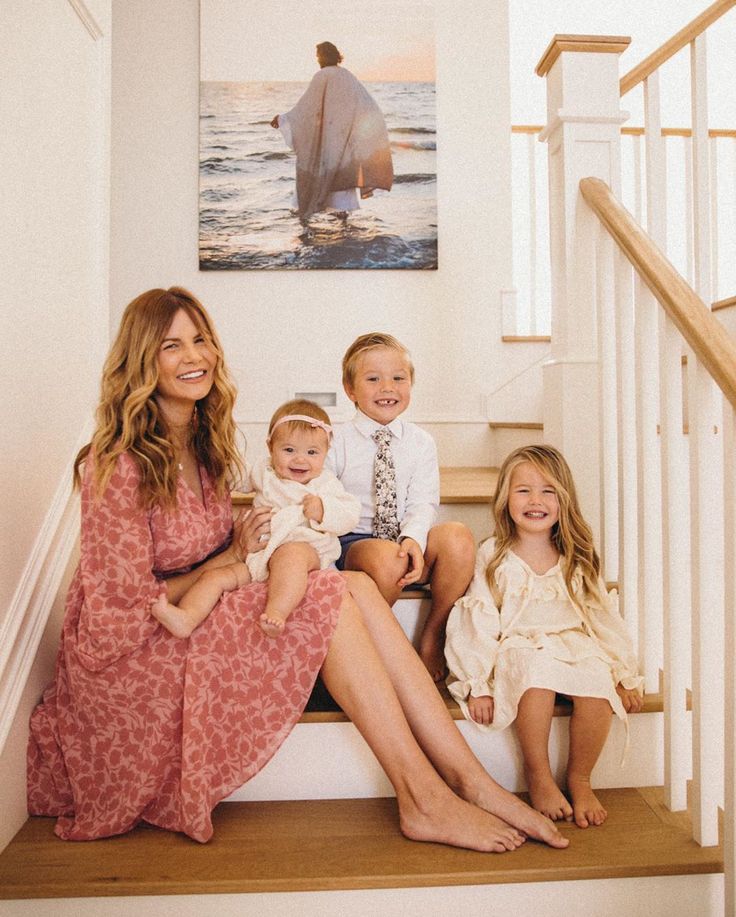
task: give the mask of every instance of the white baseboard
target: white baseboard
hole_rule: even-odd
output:
[[[7,613],[0,624],[0,754],[5,745],[45,627],[66,570],[79,533],[79,497],[72,487],[73,459],[62,475],[27,562]],[[89,441],[89,430],[84,429],[81,442]]]

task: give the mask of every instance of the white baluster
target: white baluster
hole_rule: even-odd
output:
[[[618,492],[618,529],[619,587],[625,619],[638,655],[639,643],[638,569],[639,563],[638,513],[636,375],[635,363],[636,341],[634,318],[633,282],[631,265],[620,250],[616,249],[614,261],[615,270],[617,398]]]
[[[536,158],[537,139],[536,135],[529,133],[527,137],[527,152],[529,183],[528,211],[530,224],[529,230],[529,335],[538,335],[537,298],[537,247],[538,239],[537,216],[537,191]]]
[[[692,144],[692,169],[694,246],[694,288],[704,301],[710,305],[712,298],[710,259],[710,198],[707,75],[706,35],[702,34],[691,43]]]
[[[607,580],[619,580],[619,502],[617,396],[616,295],[616,280],[614,270],[614,243],[607,232],[599,228],[597,232],[596,253],[596,294],[600,364],[600,445],[602,490],[601,495],[601,554],[603,571]]]
[[[654,694],[660,690],[660,669],[663,665],[662,648],[663,582],[662,559],[662,488],[658,424],[660,412],[659,399],[659,350],[658,313],[660,308],[653,295],[637,275],[636,284],[637,414],[639,518],[638,525],[641,554],[639,569],[640,647],[640,662],[645,678],[645,692]]]
[[[736,914],[736,662],[736,514],[733,510],[736,505],[736,470],[733,459],[736,449],[736,410],[728,403],[724,403],[724,418],[723,454],[724,462],[724,502],[731,510],[725,514],[725,563],[725,603],[728,613],[725,617],[724,638],[724,660],[725,668],[724,691],[725,723],[725,758],[724,852],[725,914]]]
[[[681,810],[687,807],[687,782],[690,772],[690,749],[686,705],[689,669],[690,613],[690,533],[688,468],[686,446],[683,433],[682,340],[674,325],[664,311],[660,310],[660,411],[662,466],[662,503],[664,526],[663,544],[664,662],[665,802],[671,810]]]
[[[655,71],[644,83],[645,134],[647,203],[647,222],[648,232],[652,239],[663,251],[667,251],[666,224],[666,167],[665,142],[661,132],[661,105],[659,81],[659,72]]]
[[[719,201],[718,150],[718,138],[713,137],[709,139],[710,189],[710,197],[709,201],[711,218],[710,227],[710,263],[711,267],[710,288],[711,300],[716,300],[720,298],[719,271]]]

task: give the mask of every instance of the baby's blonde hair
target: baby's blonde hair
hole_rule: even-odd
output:
[[[406,360],[409,368],[411,383],[414,384],[414,367],[408,349],[390,334],[376,332],[372,332],[359,336],[350,346],[343,357],[342,366],[342,377],[343,385],[354,386],[358,363],[361,357],[369,351],[378,347],[385,347],[398,351]]]
[[[486,569],[486,578],[495,602],[500,607],[502,599],[495,580],[495,572],[517,538],[516,529],[509,510],[509,495],[513,471],[523,463],[528,462],[554,487],[559,505],[558,519],[551,531],[551,539],[562,557],[563,577],[572,600],[584,611],[584,599],[588,597],[598,602],[602,601],[598,583],[600,575],[600,560],[594,546],[592,531],[581,513],[572,474],[567,462],[558,450],[548,445],[530,445],[514,450],[501,465],[493,507],[495,527],[495,550]],[[582,575],[582,595],[576,595],[572,588],[574,572],[579,568]]]

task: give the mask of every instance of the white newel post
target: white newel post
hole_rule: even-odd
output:
[[[572,467],[584,514],[591,524],[599,545],[602,533],[602,479],[599,346],[596,296],[602,296],[603,308],[614,309],[614,290],[597,292],[595,270],[597,221],[580,196],[579,183],[583,177],[600,177],[620,197],[620,126],[629,116],[620,109],[618,57],[631,41],[626,37],[555,35],[535,71],[547,80],[547,125],[540,138],[548,143],[550,242],[552,290],[551,359],[544,367],[544,439],[562,450]]]

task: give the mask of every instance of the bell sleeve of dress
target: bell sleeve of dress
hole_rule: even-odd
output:
[[[358,498],[347,492],[339,480],[330,471],[324,471],[321,476],[320,485],[316,493],[322,501],[323,509],[323,517],[321,522],[310,521],[311,528],[317,531],[329,533],[339,536],[349,533],[355,529],[359,522],[361,510],[361,504]]]
[[[466,595],[456,602],[449,615],[446,630],[445,654],[450,674],[447,680],[448,690],[458,702],[466,700],[468,696],[493,696],[493,677],[500,636],[500,615],[490,591],[485,575],[488,560],[493,552],[493,539],[482,545],[477,555],[474,576]]]
[[[638,661],[633,649],[633,645],[625,624],[618,610],[618,597],[615,591],[608,593],[605,584],[601,578],[598,585],[603,601],[600,605],[596,602],[586,601],[587,622],[595,638],[610,658],[612,663],[612,672],[615,684],[621,683],[623,687],[629,690],[643,690],[644,679],[639,673]]]
[[[80,568],[83,602],[77,627],[76,654],[82,666],[93,671],[102,670],[147,642],[161,626],[149,613],[149,603],[161,593],[162,585],[153,574],[154,548],[148,512],[139,505],[139,472],[131,456],[124,454],[119,457],[114,472],[103,494],[97,493],[94,480],[94,460],[90,457],[86,464],[81,496],[81,545]]]

